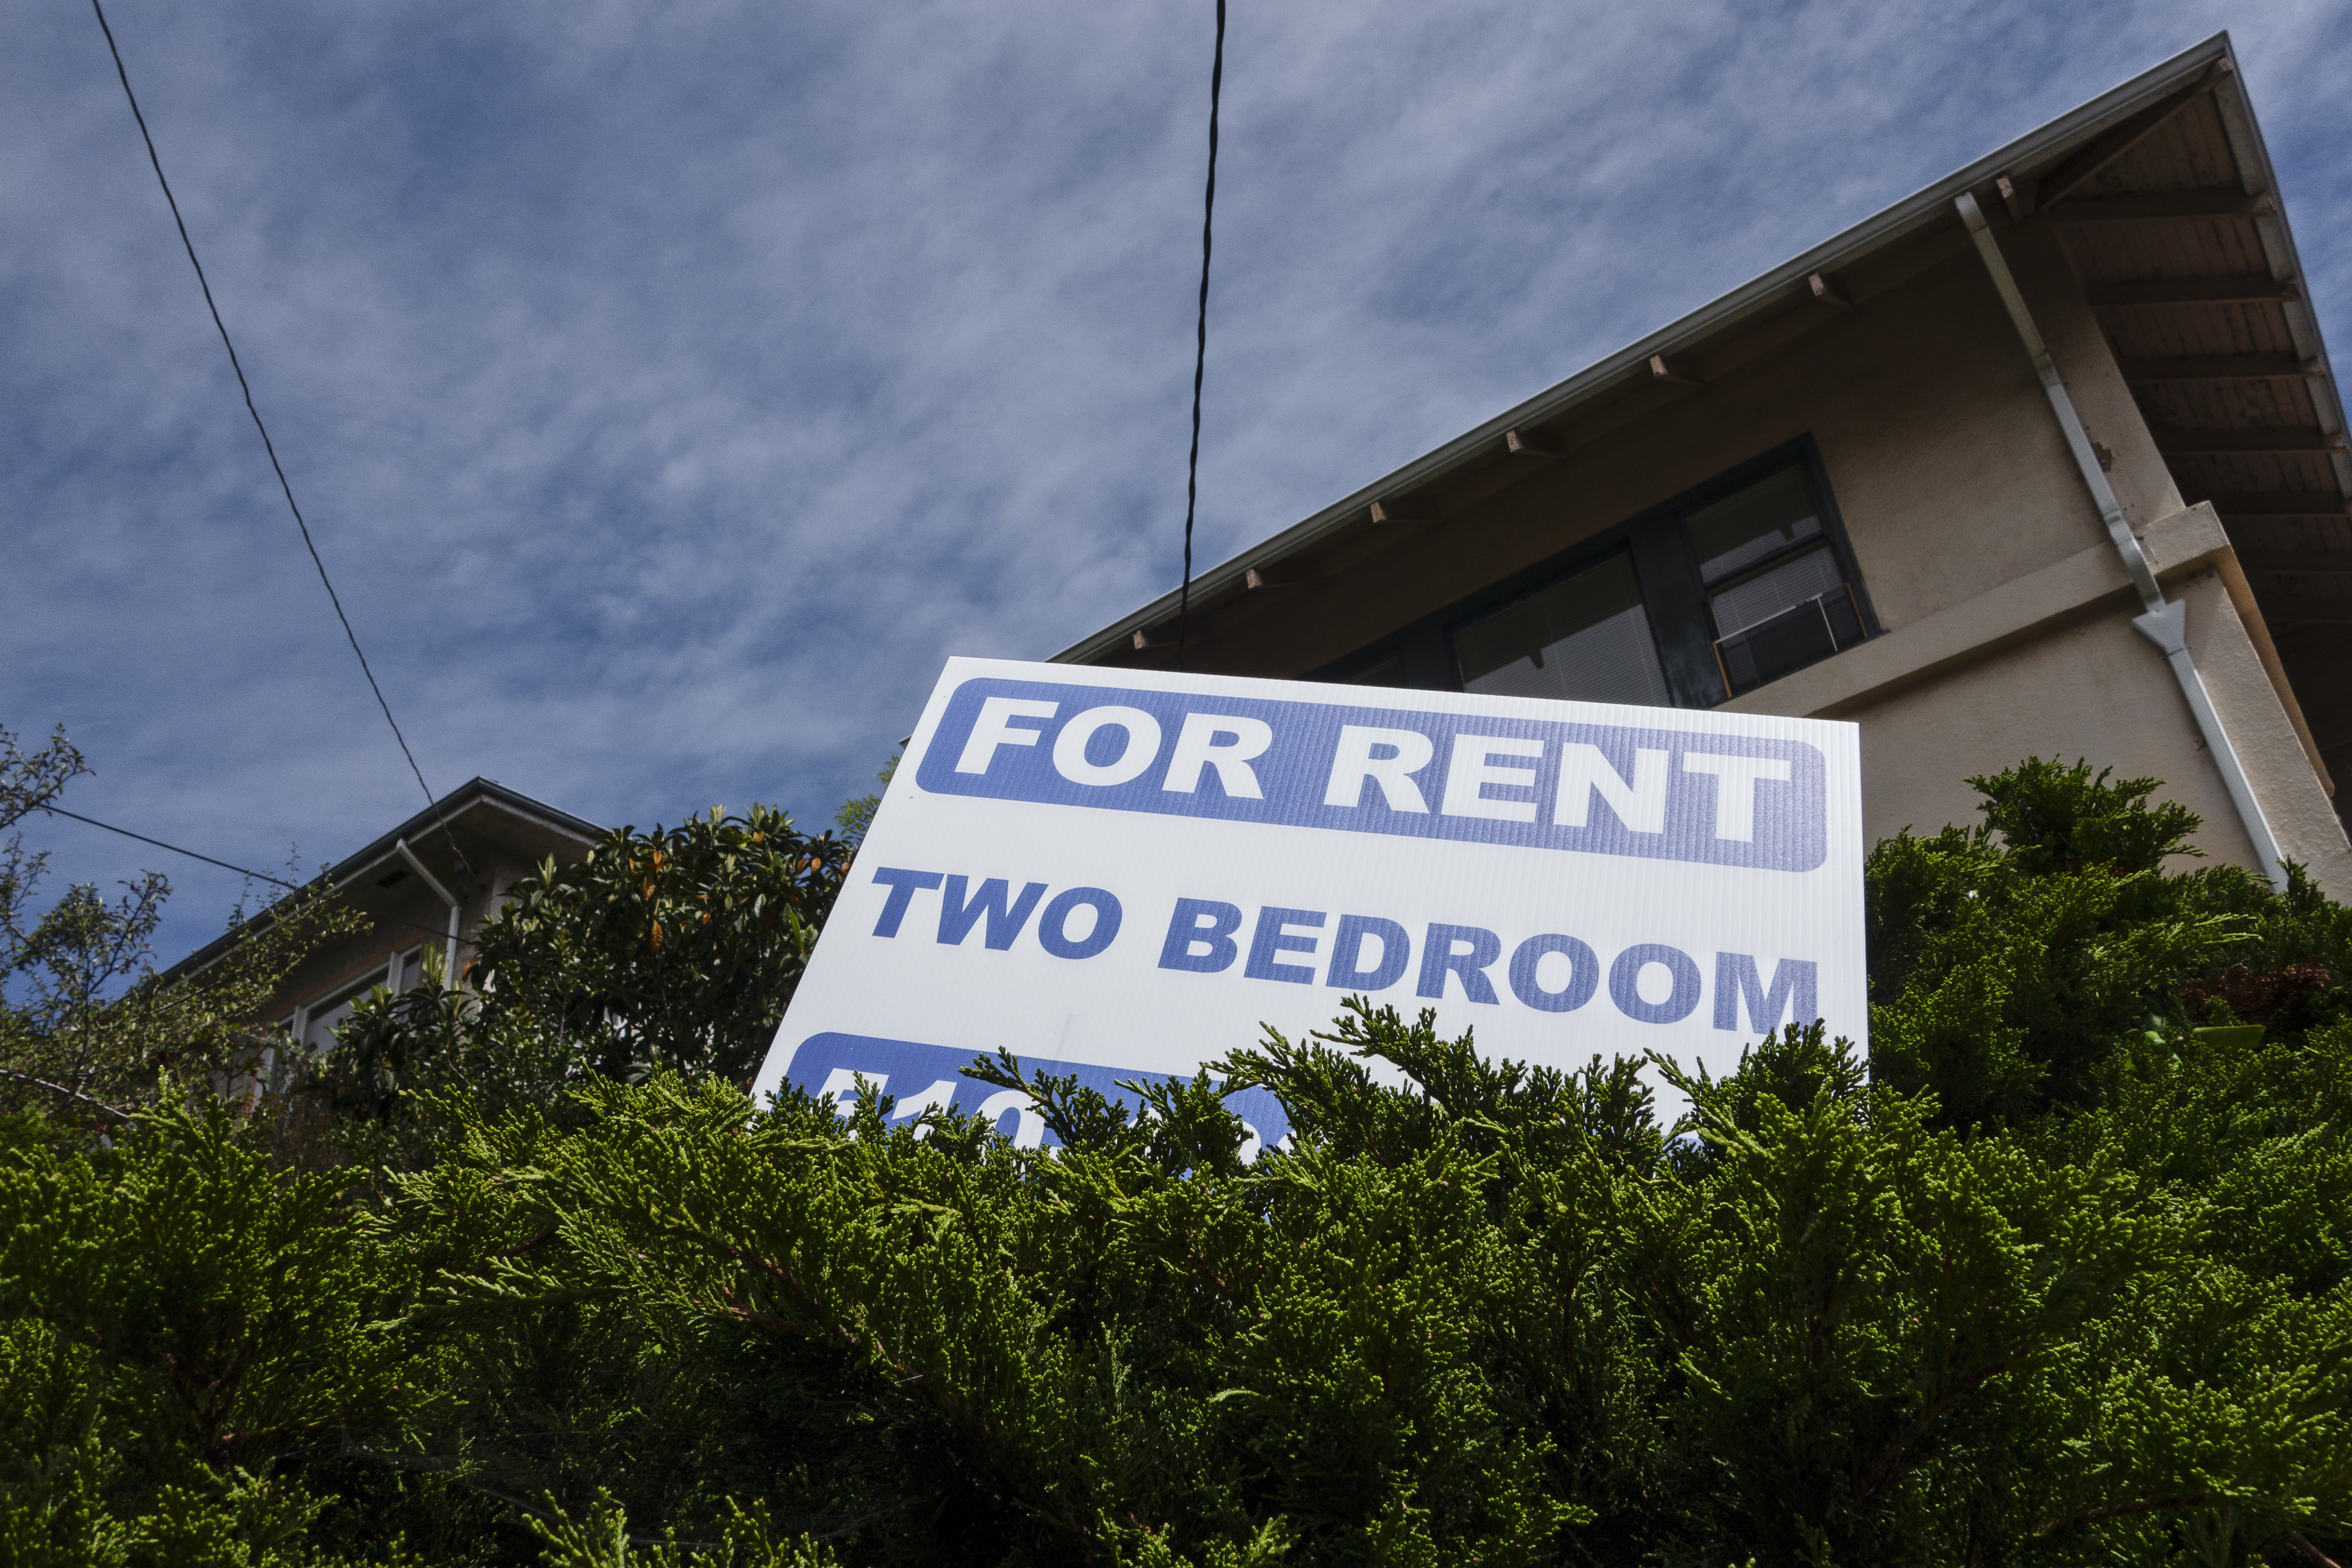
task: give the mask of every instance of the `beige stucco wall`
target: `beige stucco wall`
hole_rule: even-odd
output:
[[[1908,826],[1933,831],[1948,822],[1976,823],[1979,800],[1963,779],[2030,754],[2113,768],[2120,777],[2154,776],[2166,781],[2160,797],[2185,803],[2204,820],[2195,843],[2206,855],[2252,866],[2253,852],[2216,771],[2202,758],[2192,717],[2159,653],[2118,612],[2063,627],[1893,697],[1844,714],[1862,727],[1865,835],[1871,842]]]
[[[2181,801],[2205,820],[2195,844],[2206,856],[2259,869],[2253,847],[2167,660],[2130,625],[2140,606],[2112,549],[2104,544],[1940,610],[1838,658],[1817,664],[1726,705],[1738,710],[1847,719],[1862,727],[1866,837],[1977,821],[1976,798],[1962,780],[2028,755],[2091,760],[2126,776],[2152,776],[2166,781],[2158,798]],[[2285,857],[2305,863],[2331,897],[2352,898],[2352,854],[2307,746],[2285,706],[2293,699],[2273,661],[2265,662],[2230,585],[2234,564],[2220,521],[2202,505],[2155,521],[2141,538],[2168,596],[2187,603],[2189,643],[2199,672]]]
[[[1867,835],[1977,820],[1976,798],[1961,779],[2028,755],[2087,758],[2123,776],[2153,776],[2205,821],[2196,843],[2207,856],[2256,868],[2258,857],[2168,662],[2129,622],[2139,611],[2026,355],[1984,276],[1963,256],[1898,293],[1904,311],[1937,313],[1967,340],[1972,374],[1951,385],[1952,402],[1925,422],[1898,403],[1874,419],[1826,419],[1817,437],[1883,625],[1893,634],[1936,625],[1929,647],[1898,634],[1738,701],[1740,709],[1838,716],[1862,725]],[[2207,507],[2187,509],[2049,228],[2007,230],[2000,240],[2116,490],[2172,596],[2188,601],[2189,643],[2201,677],[2284,856],[2305,863],[2331,896],[2352,899],[2352,856],[2277,662],[2256,649],[2259,623],[2220,524]],[[1974,502],[1927,518],[1904,492],[1922,485],[1931,496],[1967,494]]]
[[[446,951],[448,906],[412,873],[386,889],[377,880],[401,867],[401,861],[388,857],[365,866],[352,865],[341,902],[368,918],[364,928],[321,946],[294,970],[263,1014],[271,1021],[284,1019],[296,1007],[311,1008],[328,1001],[350,985],[383,969],[390,956],[421,946],[438,956]],[[514,881],[535,871],[540,856],[553,852],[568,862],[582,852],[569,839],[505,815],[478,808],[460,817],[446,836],[438,831],[424,834],[413,846],[432,873],[460,898],[458,964],[461,973],[476,956],[473,942],[486,923],[497,916]],[[467,866],[461,871],[450,848],[453,839]]]
[[[1855,704],[1838,715],[1862,727],[1866,835],[1873,841],[1904,827],[1977,821],[1976,800],[1962,777],[2026,755],[2088,759],[2125,776],[2153,776],[2166,781],[2158,798],[2180,801],[2204,819],[2194,843],[2207,857],[2257,868],[2254,850],[2166,659],[2129,625],[2135,603],[2056,627],[1881,699]],[[2305,864],[2331,897],[2352,898],[2352,851],[2216,573],[2208,570],[2168,587],[2169,597],[2186,600],[2198,668],[2284,854]],[[1774,712],[1770,699],[1741,706]]]
[[[2028,356],[1974,252],[1959,253],[1883,301],[1878,315],[1861,310],[1822,340],[1821,352],[1848,349],[1850,370],[1806,412],[1883,627],[1892,629],[2038,570],[2106,538]],[[2045,229],[2004,234],[2004,246],[2091,436],[2114,456],[2109,478],[2130,517],[2141,523],[2180,511],[2180,497],[2086,306]]]
[[[1843,278],[1852,310],[1798,308],[1730,332],[1682,361],[1705,384],[1632,387],[1541,434],[1565,457],[1486,464],[1413,498],[1443,519],[1414,528],[1365,528],[1318,549],[1318,584],[1250,594],[1216,611],[1217,636],[1195,655],[1199,668],[1292,677],[1328,664],[1785,443],[1810,435],[1820,454],[1884,636],[1729,704],[1733,708],[1849,718],[1863,726],[1866,829],[1873,837],[1978,819],[1965,776],[1996,771],[2028,755],[2085,758],[2126,776],[2152,775],[2205,820],[2198,844],[2208,855],[2252,866],[2255,853],[2165,658],[2129,625],[2139,608],[2038,379],[1979,256],[1951,233]],[[2048,225],[2003,228],[1998,236],[2124,507],[2175,596],[2188,601],[2190,641],[2206,684],[2286,854],[2309,865],[2333,896],[2352,899],[2352,859],[2285,684],[2216,518],[2182,500]]]
[[[2229,583],[2234,564],[2223,550],[2182,579],[2166,582],[2168,595],[2187,601],[2189,641],[2200,673],[2251,782],[2284,858],[2307,865],[2324,892],[2341,902],[2352,902],[2352,847],[2324,789],[2318,763],[2282,703],[2282,685],[2261,657]]]
[[[1296,676],[1318,667],[1779,445],[1809,434],[1819,448],[1881,623],[1892,628],[2060,560],[2105,538],[2027,360],[1974,253],[1957,241],[1930,251],[1874,297],[1862,279],[1856,309],[1799,318],[1762,340],[1732,345],[1697,362],[1706,385],[1640,393],[1562,434],[1575,445],[1565,460],[1527,464],[1446,505],[1447,520],[1414,529],[1367,529],[1324,550],[1317,586],[1253,594],[1217,611],[1217,641],[1201,646],[1198,667],[1223,673]],[[2111,426],[2098,439],[2117,452],[2116,488],[2137,517],[2164,516],[2179,504],[2085,310],[2081,310],[2107,385],[2084,390],[2085,417]],[[2075,324],[2062,318],[2051,329],[2063,352]],[[2127,420],[2104,405],[2105,392],[2121,398]]]

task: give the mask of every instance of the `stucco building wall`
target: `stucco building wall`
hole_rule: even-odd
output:
[[[1769,449],[1805,435],[1817,444],[1881,624],[1892,628],[2103,542],[2105,536],[2015,335],[1972,252],[1947,241],[1919,273],[1858,299],[1854,310],[1800,323],[1796,332],[1700,367],[1709,379],[1618,423],[1595,419],[1564,459],[1537,463],[1500,490],[1466,498],[1452,517],[1409,529],[1369,529],[1330,549],[1322,581],[1221,610],[1218,641],[1201,645],[1199,667],[1225,673],[1298,675],[1594,536]],[[2097,356],[2062,340],[2060,353],[2086,366],[2085,418],[2108,417],[2108,444],[2124,455],[2114,480],[2127,507],[2145,517],[2179,510],[2179,501],[2084,310],[2065,337],[2088,336]]]
[[[439,804],[332,866],[322,889],[344,913],[360,916],[358,929],[320,944],[288,974],[257,1016],[259,1023],[299,1022],[331,1011],[358,986],[383,982],[391,959],[420,948],[436,962],[446,962],[450,905],[430,885],[436,881],[459,901],[457,979],[462,985],[483,926],[499,915],[512,885],[549,858],[572,862],[586,854],[598,828],[487,779],[476,779],[452,791]],[[245,936],[234,930],[170,968],[165,978],[194,975],[225,958]],[[430,877],[420,875],[399,849],[403,841]]]
[[[1761,324],[1695,366],[1705,384],[1663,390],[1582,416],[1563,434],[1567,455],[1440,493],[1444,517],[1415,527],[1364,529],[1328,549],[1315,585],[1247,596],[1219,612],[1219,638],[1199,645],[1196,667],[1238,674],[1303,676],[1783,444],[1809,437],[1819,454],[1882,636],[1729,704],[1741,709],[1847,718],[1862,725],[1869,835],[1977,821],[1976,799],[1963,780],[2032,755],[2085,758],[2126,776],[2151,775],[2205,820],[2197,844],[2209,856],[2252,867],[2254,851],[2163,655],[2129,625],[2139,607],[2026,353],[1979,259],[1962,239],[1929,237],[1848,281],[1853,308]],[[2352,898],[2352,859],[2275,664],[2248,594],[2232,602],[2228,540],[2209,510],[2187,509],[2061,250],[2045,226],[2005,230],[2000,240],[2127,515],[2189,609],[2189,634],[2205,680],[2287,854],[2306,862],[2334,896]]]
[[[2198,843],[2210,857],[2253,866],[2257,841],[2210,745],[2236,758],[2266,831],[2333,896],[2352,901],[2352,853],[2326,758],[2352,756],[2342,693],[2352,689],[2352,442],[2278,190],[2226,37],[2216,36],[1251,545],[1187,584],[1189,639],[1179,653],[1177,593],[1160,595],[1063,652],[1071,663],[1448,687],[1460,683],[1454,632],[1482,617],[1486,655],[1605,580],[1509,611],[1625,541],[1659,662],[1657,685],[1624,684],[1608,653],[1559,688],[1653,693],[1684,705],[1711,705],[1727,679],[1712,594],[1766,581],[1769,572],[1707,587],[1680,517],[1802,455],[1871,634],[1858,643],[1842,605],[1801,594],[1781,608],[1820,605],[1822,638],[1810,649],[1734,600],[1746,653],[1782,633],[1780,664],[1826,655],[1727,705],[1739,709],[1850,719],[1861,725],[1870,834],[1976,820],[1976,799],[1962,780],[2039,753],[2155,777],[2205,821]],[[2108,489],[2173,604],[2225,740],[2200,725],[2164,653],[2134,627],[2144,608],[2093,497]],[[2081,464],[2026,340],[2046,346],[2080,437]],[[1525,648],[1531,669],[1563,641]]]

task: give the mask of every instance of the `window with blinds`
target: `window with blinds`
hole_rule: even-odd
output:
[[[1520,573],[1331,667],[1328,676],[1358,684],[1451,687],[1475,692],[1649,706],[1712,706],[1842,652],[1873,634],[1867,600],[1811,448],[1801,441],[1642,514],[1538,569]]]
[[[1684,525],[1697,559],[1715,633],[1714,647],[1727,697],[1743,693],[1852,646],[1864,636],[1860,606],[1832,543],[1825,538],[1821,512],[1803,466],[1792,465],[1684,516]]]

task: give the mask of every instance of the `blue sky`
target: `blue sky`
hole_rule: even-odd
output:
[[[822,822],[893,748],[949,653],[1042,658],[1176,581],[1212,4],[454,4],[110,3],[110,16],[265,414],[361,637],[435,789],[483,774],[599,821],[646,823],[758,799]],[[2200,37],[2231,28],[2332,340],[2352,352],[2352,5],[2025,4],[1271,5],[1233,0],[1198,550],[1213,562]],[[0,65],[0,723],[33,735],[62,721],[98,769],[65,802],[88,814],[264,869],[345,855],[423,804],[333,621],[241,405],[85,4],[19,5]],[[237,879],[54,820],[26,827],[61,879],[109,883],[152,864],[178,888],[158,951],[166,961],[219,930]]]

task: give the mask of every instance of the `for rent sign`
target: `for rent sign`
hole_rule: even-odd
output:
[[[1116,1080],[1181,1074],[1275,1026],[1295,1038],[1328,1022],[1341,996],[1360,991],[1407,1012],[1433,1006],[1444,1031],[1472,1030],[1486,1052],[1555,1066],[1653,1050],[1720,1073],[1767,1029],[1818,1017],[1860,1041],[1865,1027],[1859,761],[1853,725],[1768,716],[958,659],[950,661],[925,711],[759,1080],[763,1092],[789,1078],[839,1099],[859,1073],[897,1095],[901,1117],[946,1103],[994,1116],[1021,1142],[1044,1132],[1022,1096],[960,1079],[957,1069],[999,1049],[1113,1092]],[[1279,1106],[1261,1092],[1231,1102],[1268,1142],[1285,1130]]]

